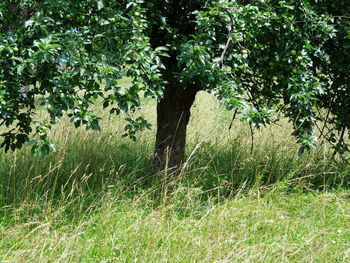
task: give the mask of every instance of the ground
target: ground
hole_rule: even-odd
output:
[[[348,262],[350,258],[350,192],[346,189],[350,171],[346,166],[338,165],[331,161],[329,148],[324,145],[300,157],[289,125],[285,120],[260,131],[255,131],[253,148],[249,127],[236,120],[231,130],[228,129],[233,113],[226,112],[209,94],[200,93],[193,109],[188,135],[186,166],[181,175],[170,180],[162,178],[148,178],[154,140],[154,130],[142,132],[136,142],[120,137],[123,133],[123,117],[110,117],[97,106],[104,118],[101,133],[75,128],[65,119],[52,131],[51,135],[58,147],[58,152],[51,154],[44,160],[30,154],[29,147],[13,153],[0,153],[0,188],[3,194],[0,199],[0,262],[196,262]],[[155,115],[155,104],[146,99],[142,112],[154,125]],[[44,112],[38,112],[38,118],[45,118]]]

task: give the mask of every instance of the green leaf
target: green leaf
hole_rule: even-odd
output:
[[[100,10],[104,8],[104,5],[103,0],[97,0],[97,4],[98,10]]]

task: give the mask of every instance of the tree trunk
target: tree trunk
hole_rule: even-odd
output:
[[[164,96],[157,105],[157,132],[152,173],[154,174],[165,171],[170,175],[176,173],[181,166],[184,156],[186,141],[186,133],[187,127],[190,117],[190,110],[195,98],[198,89],[191,87],[184,89],[183,88],[169,85],[164,91]]]

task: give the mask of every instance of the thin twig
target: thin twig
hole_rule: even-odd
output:
[[[338,152],[337,148],[341,146],[341,145],[344,141],[344,137],[346,130],[346,126],[344,126],[341,131],[340,134],[340,136],[338,142],[335,146],[336,148],[332,156],[333,161],[334,160],[336,155]],[[348,162],[346,160],[342,154],[339,154],[339,155],[344,162]]]
[[[341,18],[350,19],[350,16],[332,16],[335,18]]]
[[[321,131],[320,132],[320,138],[323,138],[321,137],[325,138],[324,136],[324,132],[327,125],[327,122],[329,118],[330,113],[330,109],[329,108],[326,116],[326,117],[324,121],[324,124]]]
[[[253,128],[251,123],[249,123],[251,135],[251,147],[250,154],[252,154],[254,149],[254,133]]]
[[[234,22],[232,17],[230,13],[228,11],[227,13],[230,19],[231,23],[231,27],[228,28],[228,36],[226,44],[224,48],[223,52],[220,57],[220,63],[221,67],[223,65],[224,57],[232,40],[232,38],[231,31],[234,25]]]
[[[235,109],[231,122],[229,126],[229,129],[230,131],[233,125],[233,123],[236,117],[238,110],[239,109]]]
[[[230,44],[232,40],[231,29],[229,29],[229,32],[227,41],[222,54],[221,53],[220,62],[221,67],[223,64],[224,57]]]

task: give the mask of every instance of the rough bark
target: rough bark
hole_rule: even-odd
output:
[[[187,126],[190,118],[190,110],[195,98],[198,89],[191,87],[183,89],[181,87],[169,86],[164,90],[164,96],[157,105],[157,131],[155,148],[152,173],[158,173],[164,171],[171,175],[177,172],[183,161],[185,151]]]

